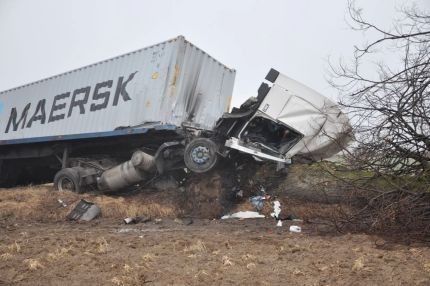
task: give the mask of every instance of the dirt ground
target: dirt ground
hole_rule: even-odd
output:
[[[81,194],[56,192],[48,185],[0,190],[0,285],[203,285],[430,285],[430,247],[421,243],[363,234],[340,233],[318,220],[318,216],[324,213],[327,217],[343,195],[335,192],[325,192],[331,203],[321,203],[321,190],[329,189],[320,174],[320,182],[315,180],[319,173],[318,169],[302,171],[303,166],[292,170],[288,180],[272,176],[273,172],[262,169],[256,176],[240,177],[241,189],[246,190],[244,198],[225,196],[225,192],[231,189],[231,185],[225,183],[225,174],[214,174],[210,177],[193,179],[183,188],[164,186],[162,191],[149,188],[123,195]],[[219,220],[221,214],[242,210],[254,210],[247,197],[258,194],[261,183],[268,191],[277,190],[271,195],[282,202],[282,212],[301,218],[301,222],[284,221],[283,227],[276,227],[276,222],[269,216],[271,209],[269,202],[261,211],[267,218],[240,220]],[[67,215],[82,198],[95,203],[102,209],[101,217],[89,222],[72,222],[65,219]],[[123,217],[143,215],[152,219],[148,222],[129,225],[124,224]],[[289,232],[290,224],[300,225],[303,231],[299,233]],[[59,198],[66,204],[66,208],[59,203]]]
[[[190,225],[184,224],[185,220],[164,219],[130,226],[111,219],[99,219],[88,223],[54,222],[38,223],[15,221],[2,221],[0,229],[0,285],[200,285],[204,284],[215,285],[430,285],[430,248],[422,246],[388,243],[380,238],[366,235],[321,235],[314,231],[311,225],[303,224],[303,233],[289,233],[287,224],[278,229],[270,219],[236,220],[231,221],[211,220],[196,220]]]

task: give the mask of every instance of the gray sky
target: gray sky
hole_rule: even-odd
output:
[[[152,1],[122,0],[76,0],[70,1],[48,0],[0,0],[0,90],[4,90],[150,45],[181,35],[228,66],[237,69],[237,74],[232,104],[238,105],[249,96],[253,96],[268,70],[272,67],[334,99],[337,92],[330,88],[326,81],[327,73],[327,57],[350,57],[353,45],[365,42],[363,34],[351,31],[346,23],[346,0],[278,0],[218,0],[214,1],[192,0],[173,1],[163,0]],[[358,6],[362,7],[367,18],[384,27],[389,27],[396,15],[396,8],[415,2],[424,9],[430,9],[430,0],[356,0]]]

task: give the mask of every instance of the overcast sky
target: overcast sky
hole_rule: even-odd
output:
[[[49,0],[0,0],[0,91],[47,77],[153,44],[181,35],[226,65],[237,70],[236,82],[233,97],[233,104],[238,105],[249,96],[253,96],[268,70],[272,67],[334,99],[337,93],[327,84],[327,58],[350,57],[354,44],[360,44],[366,40],[363,34],[351,31],[346,22],[347,0],[278,0],[218,0],[214,1],[192,0],[173,1],[163,0],[152,1],[122,0],[75,0],[71,1]],[[430,0],[357,0],[357,6],[362,7],[367,18],[384,27],[389,27],[397,14],[396,8],[415,2],[423,9],[430,9]]]

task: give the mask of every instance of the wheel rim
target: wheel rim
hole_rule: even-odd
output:
[[[193,161],[195,163],[199,165],[203,165],[209,162],[211,158],[211,156],[210,152],[208,148],[204,146],[197,146],[191,150],[191,158]]]
[[[58,183],[58,187],[59,191],[70,191],[74,192],[76,191],[76,187],[72,180],[68,178],[61,178]]]

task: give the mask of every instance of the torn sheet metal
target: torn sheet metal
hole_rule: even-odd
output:
[[[81,200],[72,211],[68,214],[66,218],[69,220],[73,220],[90,221],[99,216],[101,212],[101,209],[96,205],[95,204],[82,199]]]

